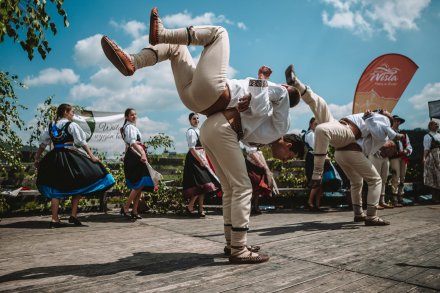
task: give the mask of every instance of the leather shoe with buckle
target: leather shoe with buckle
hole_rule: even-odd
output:
[[[125,52],[112,40],[106,36],[103,36],[101,40],[101,45],[105,55],[108,59],[123,75],[128,76],[133,75],[136,69],[129,55]]]
[[[365,226],[383,226],[390,225],[390,222],[382,219],[376,216],[376,217],[370,219],[366,219],[365,222]]]
[[[60,221],[57,222],[51,221],[49,227],[49,229],[56,228],[61,228],[69,226],[65,223]]]
[[[249,254],[243,257],[243,256],[238,257],[233,255],[229,256],[229,262],[232,264],[254,264],[266,262],[271,258],[267,255],[262,254],[258,254],[248,251]]]
[[[258,252],[260,250],[260,246],[256,245],[249,245],[251,246],[247,246],[247,249],[251,252]],[[231,248],[228,248],[226,245],[224,248],[224,255],[226,256],[230,256],[231,254]]]
[[[76,217],[72,216],[70,216],[68,220],[69,223],[72,223],[77,226],[82,226],[82,224]]]

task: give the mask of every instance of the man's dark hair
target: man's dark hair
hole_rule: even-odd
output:
[[[298,159],[302,159],[304,158],[305,150],[305,144],[300,135],[294,134],[295,133],[290,133],[283,136],[284,141],[291,143],[292,145],[290,149],[290,150],[296,154]]]

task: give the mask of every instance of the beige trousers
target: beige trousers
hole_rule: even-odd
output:
[[[400,158],[395,158],[390,160],[390,165],[392,174],[392,178],[391,182],[392,186],[392,193],[395,195],[401,195],[403,194],[403,190],[405,179],[407,167],[407,164]]]
[[[373,155],[369,155],[370,160],[376,169],[380,176],[382,181],[381,194],[381,195],[385,195],[386,184],[388,179],[390,162],[388,158],[384,158]]]
[[[317,175],[322,176],[324,160],[315,154],[326,154],[328,146],[331,145],[336,148],[343,147],[356,141],[353,133],[348,125],[343,125],[333,118],[324,99],[323,99],[312,91],[308,90],[301,98],[307,103],[314,114],[317,121],[319,123],[315,130],[315,149],[314,169],[313,176]],[[381,178],[373,165],[362,152],[352,151],[335,151],[335,160],[341,167],[350,181],[351,185],[351,196],[353,204],[362,206],[362,199],[361,195],[363,180],[367,181],[368,186],[367,205],[374,206],[378,204],[381,190]]]
[[[216,26],[197,26],[190,28],[198,35],[197,43],[204,46],[198,64],[196,65],[186,45],[166,44],[159,44],[155,46],[151,46],[147,50],[143,50],[139,57],[140,58],[148,59],[144,54],[152,54],[150,50],[155,51],[158,57],[157,62],[166,60],[170,60],[176,86],[180,98],[185,106],[192,111],[198,113],[208,108],[215,103],[224,91],[226,86],[227,72],[229,64],[229,56],[230,52],[228,32],[222,27]],[[142,62],[143,66],[153,66],[148,62]]]
[[[232,225],[232,230],[248,230],[252,192],[252,186],[247,171],[244,157],[240,148],[236,133],[232,128],[222,113],[217,113],[208,117],[200,129],[200,139],[220,181],[223,193],[223,216],[225,225]]]

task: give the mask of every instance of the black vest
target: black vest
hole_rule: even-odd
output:
[[[73,135],[69,133],[68,128],[71,123],[72,122],[67,122],[63,127],[59,128],[56,125],[56,123],[50,123],[49,126],[49,134],[51,139],[54,144],[54,145],[63,144],[74,141]]]

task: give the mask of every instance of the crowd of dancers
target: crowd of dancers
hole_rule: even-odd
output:
[[[410,155],[409,138],[393,126],[398,119],[385,110],[371,111],[350,115],[339,120],[334,118],[325,100],[300,81],[292,64],[285,70],[286,84],[277,84],[269,80],[271,69],[266,66],[260,67],[257,78],[227,79],[229,61],[229,33],[221,26],[194,26],[176,29],[167,29],[163,26],[157,8],[152,8],[150,16],[149,46],[137,53],[128,54],[107,36],[102,37],[101,44],[106,57],[124,76],[131,76],[137,71],[166,60],[170,61],[178,94],[183,104],[192,112],[189,117],[191,126],[186,133],[189,150],[185,160],[183,183],[183,194],[188,200],[187,212],[204,217],[203,196],[208,192],[222,191],[223,229],[225,240],[224,252],[233,264],[266,262],[270,257],[257,246],[248,245],[247,238],[251,210],[258,212],[258,203],[255,198],[257,193],[271,192],[273,177],[259,150],[260,146],[269,145],[273,157],[283,161],[304,157],[304,141],[300,135],[287,133],[290,126],[290,108],[295,107],[301,99],[308,105],[315,118],[310,125],[315,137],[306,137],[309,153],[308,160],[314,163],[308,170],[311,192],[309,204],[320,206],[315,200],[321,197],[323,175],[329,145],[335,148],[335,159],[350,181],[354,221],[363,222],[368,226],[383,226],[391,223],[378,216],[377,209],[383,205],[383,179],[372,162],[376,156],[384,156],[388,140],[400,141],[405,148],[405,154]],[[110,188],[115,181],[87,146],[84,133],[73,120],[73,109],[64,103],[58,109],[56,121],[51,124],[40,140],[41,145],[35,158],[38,169],[37,187],[42,194],[52,199],[52,216],[51,227],[61,226],[57,213],[59,199],[68,196],[74,196],[72,214],[68,221],[80,225],[76,213],[79,195],[86,195],[104,191]],[[129,108],[125,113],[125,122],[121,131],[126,147],[124,166],[127,187],[131,190],[128,200],[121,210],[122,216],[138,218],[137,206],[142,191],[154,189],[154,183],[140,132],[136,125],[136,110]],[[428,185],[439,190],[439,141],[438,124],[433,123],[425,140],[425,168],[430,175]],[[398,182],[395,193],[397,203],[401,197],[405,165],[392,160],[400,158],[391,158],[391,164],[401,175],[392,181]],[[202,46],[203,50],[196,66],[188,50],[189,45]],[[362,186],[364,181],[368,184],[367,207],[364,212],[362,205]],[[55,147],[39,162],[41,154],[51,140]],[[208,116],[199,131],[197,113]],[[240,144],[246,145],[248,153],[247,160],[243,155]],[[74,145],[80,146],[86,151],[87,155],[74,150]],[[198,212],[193,208],[198,201]]]

